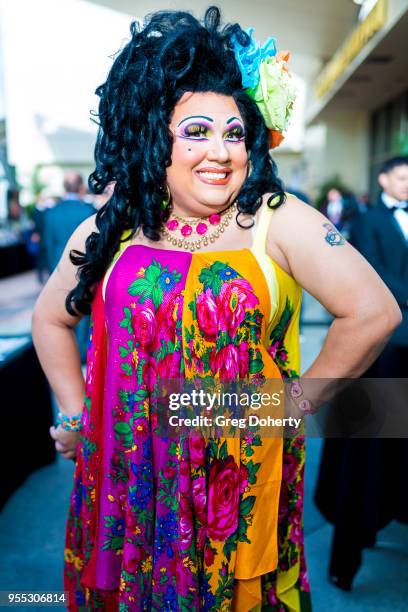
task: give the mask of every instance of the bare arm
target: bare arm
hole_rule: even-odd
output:
[[[35,305],[32,322],[32,331],[34,344],[43,369],[56,396],[60,411],[68,416],[81,413],[84,397],[84,382],[79,354],[73,329],[81,318],[69,315],[65,307],[65,299],[69,291],[77,285],[76,274],[78,269],[70,262],[69,253],[73,248],[84,252],[86,237],[95,230],[94,215],[81,224],[73,234],[68,242],[60,262],[43,289]],[[60,439],[68,440],[67,432],[61,433]],[[57,442],[57,449],[62,451]],[[59,440],[52,433],[54,439]]]
[[[287,271],[335,317],[319,355],[305,374],[304,378],[337,379],[358,377],[368,368],[380,352],[392,332],[401,320],[401,312],[391,293],[375,271],[361,255],[337,233],[331,244],[328,225],[336,231],[326,218],[314,209],[289,196],[287,202],[273,214],[268,235],[267,250]]]

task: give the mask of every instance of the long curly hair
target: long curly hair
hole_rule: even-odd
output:
[[[269,133],[255,102],[243,91],[241,74],[232,49],[234,36],[243,45],[249,45],[249,35],[237,24],[220,27],[220,10],[214,6],[206,10],[203,24],[187,12],[167,11],[153,13],[147,17],[143,26],[134,21],[130,27],[131,39],[116,57],[105,83],[95,90],[100,99],[98,115],[99,131],[95,148],[95,171],[89,176],[89,187],[94,194],[101,194],[109,183],[115,182],[115,188],[109,201],[96,213],[96,231],[86,239],[85,253],[74,250],[70,253],[71,262],[78,267],[78,285],[66,296],[66,309],[70,314],[89,313],[96,283],[102,278],[119,247],[123,231],[130,230],[134,234],[140,226],[149,239],[156,241],[160,239],[160,231],[165,220],[161,211],[167,166],[171,165],[172,137],[169,126],[174,107],[185,92],[212,92],[234,97],[243,119],[246,132],[246,145],[253,170],[242,185],[237,198],[238,213],[255,214],[265,193],[272,192],[275,208],[283,203],[285,198],[282,183],[277,177],[276,166],[269,153]]]

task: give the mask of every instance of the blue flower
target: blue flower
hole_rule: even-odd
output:
[[[157,554],[162,554],[165,550],[168,556],[173,556],[170,542],[173,542],[178,536],[177,519],[175,514],[170,512],[166,515],[159,518],[157,522],[155,542],[155,549]]]
[[[153,478],[153,473],[152,466],[150,462],[144,462],[138,465],[132,462],[130,466],[132,471],[137,479],[146,481],[151,482]]]
[[[75,599],[77,606],[84,606],[86,605],[86,601],[85,594],[82,590],[78,590],[76,591],[75,592]]]
[[[123,536],[123,535],[125,531],[125,523],[124,519],[117,519],[112,527],[112,534],[116,536]]]
[[[160,286],[163,290],[168,291],[173,289],[175,285],[175,279],[174,279],[172,274],[165,271],[163,271],[160,276],[158,280]]]
[[[258,42],[253,39],[252,34],[255,28],[249,28],[247,32],[250,40],[248,45],[244,46],[240,43],[235,35],[232,39],[234,53],[242,75],[243,88],[254,88],[258,85],[259,79],[259,67],[263,59],[276,55],[276,48],[275,39],[269,38],[262,47]]]
[[[177,609],[177,595],[173,585],[169,584],[167,586],[166,592],[164,596],[164,610],[168,610],[172,612]]]
[[[230,267],[226,267],[219,272],[219,277],[223,280],[230,280],[238,277],[238,273],[233,269]]]
[[[129,503],[131,507],[135,505],[138,509],[142,510],[146,509],[153,494],[153,488],[152,484],[148,483],[138,483],[137,487],[131,487],[129,493]]]

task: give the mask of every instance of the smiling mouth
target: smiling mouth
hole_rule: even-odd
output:
[[[223,185],[229,182],[232,172],[230,169],[203,169],[201,170],[197,170],[195,173],[199,179],[203,182],[207,184],[218,185]]]

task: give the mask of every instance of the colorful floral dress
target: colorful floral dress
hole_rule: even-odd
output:
[[[302,523],[304,440],[302,436],[265,438],[255,432],[236,437],[164,436],[158,433],[157,389],[161,380],[218,380],[223,383],[245,380],[257,389],[267,379],[295,377],[299,372],[299,319],[301,291],[296,282],[265,254],[265,240],[271,212],[267,207],[261,213],[253,248],[234,251],[188,253],[125,243],[97,289],[93,305],[83,422],[67,529],[65,556],[65,587],[70,595],[69,610],[142,610],[191,611],[310,610],[309,590],[304,560]]]

